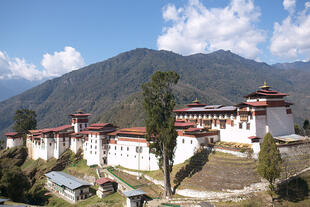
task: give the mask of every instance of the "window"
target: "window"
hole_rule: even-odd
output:
[[[244,121],[247,122],[248,120],[248,112],[246,111],[242,111],[238,112],[240,113],[240,121]]]
[[[247,123],[246,128],[248,130],[250,130],[250,123]]]
[[[95,149],[97,149],[97,146],[95,146]]]
[[[96,152],[95,150],[95,154],[96,156]]]
[[[106,154],[106,151],[103,151],[103,154]]]
[[[115,147],[115,151],[117,149],[116,145]]]
[[[127,147],[127,151],[129,151],[129,147]]]
[[[63,143],[63,146],[65,146],[65,143]]]
[[[90,154],[92,154],[92,151],[90,151]]]
[[[97,140],[95,140],[95,144],[97,144]]]
[[[214,138],[210,138],[210,143],[214,143]]]
[[[212,128],[211,124],[211,120],[204,120],[204,127],[207,128],[211,129]]]
[[[91,150],[92,149],[92,145],[90,145]]]
[[[82,128],[82,124],[80,124],[80,128]]]
[[[85,123],[85,129],[87,127],[87,123]]]
[[[121,145],[121,150],[122,152],[123,148]]]
[[[182,141],[183,145],[185,141],[183,138]]]
[[[239,129],[242,129],[242,123],[239,123]]]
[[[190,143],[191,145],[193,141],[191,139]]]
[[[216,119],[212,120],[214,121],[214,127],[218,126],[217,125],[217,120]]]
[[[231,120],[231,126],[234,127],[234,122],[235,121]]]
[[[91,138],[91,142],[92,144],[92,140]]]
[[[49,143],[50,146],[52,146],[52,143]]]
[[[220,127],[221,129],[225,129],[226,127],[226,120],[220,120]]]
[[[137,153],[142,153],[142,147],[138,147],[137,145],[136,150]]]

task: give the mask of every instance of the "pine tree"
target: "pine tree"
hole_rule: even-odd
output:
[[[26,133],[24,134],[28,133],[28,130],[35,129],[36,129],[37,122],[36,119],[36,115],[35,111],[34,111],[24,108],[17,110],[15,115],[14,118],[15,123],[14,124],[13,129],[17,132]]]
[[[282,160],[281,161],[281,156],[277,147],[274,139],[270,133],[267,133],[265,136],[263,141],[261,145],[261,149],[259,153],[258,161],[258,165],[257,169],[260,176],[266,179],[269,183],[269,186],[270,194],[273,202],[273,198],[272,193],[274,192],[275,188],[274,183],[275,185],[275,180],[280,177]]]
[[[165,191],[165,196],[169,197],[172,195],[170,179],[170,174],[172,170],[174,154],[176,143],[176,139],[177,135],[176,131],[174,127],[175,117],[173,111],[175,104],[175,99],[172,90],[173,85],[177,84],[179,77],[177,73],[173,71],[165,72],[158,71],[153,74],[151,82],[146,83],[142,85],[144,100],[143,104],[146,111],[146,121],[147,139],[150,143],[150,150],[155,154],[159,161],[159,166],[162,170],[164,175]]]

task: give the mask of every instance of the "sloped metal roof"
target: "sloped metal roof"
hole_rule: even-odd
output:
[[[45,176],[51,179],[51,181],[55,183],[60,186],[64,186],[72,190],[76,189],[83,186],[88,186],[92,185],[85,181],[68,174],[63,172],[56,171],[52,171],[50,172],[45,174]]]
[[[146,193],[144,191],[140,190],[129,190],[131,191],[126,191],[122,193],[127,197],[129,197],[141,195],[145,195]]]

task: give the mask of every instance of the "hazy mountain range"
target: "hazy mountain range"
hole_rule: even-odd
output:
[[[0,102],[0,133],[10,130],[13,122],[13,117],[16,110],[23,107],[37,111],[38,127],[51,127],[70,122],[69,114],[81,109],[86,112],[92,113],[91,122],[99,121],[112,122],[121,127],[132,126],[144,126],[144,114],[141,102],[141,84],[149,80],[155,70],[174,70],[182,77],[175,89],[178,107],[182,107],[196,98],[207,104],[237,104],[243,100],[243,96],[254,91],[266,81],[276,90],[290,94],[287,100],[294,103],[293,110],[295,122],[300,124],[303,120],[310,117],[310,69],[295,68],[288,70],[282,63],[272,66],[252,60],[246,59],[228,51],[221,50],[208,54],[198,54],[187,56],[178,55],[172,52],[146,49],[136,49],[118,55],[105,61],[96,63],[45,82],[18,95]]]

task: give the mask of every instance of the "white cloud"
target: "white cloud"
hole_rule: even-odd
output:
[[[282,23],[275,22],[274,27],[273,35],[271,39],[270,50],[272,54],[277,56],[281,58],[290,58],[299,59],[304,57],[302,56],[310,56],[310,21],[309,6],[310,6],[309,2],[306,2],[304,10],[295,14],[297,12],[290,13],[288,17],[283,20]]]
[[[48,77],[52,77],[61,76],[61,75],[76,69],[83,67],[85,63],[80,53],[73,48],[68,46],[64,48],[64,51],[58,52],[54,52],[53,56],[49,54],[44,54],[41,63],[45,70],[43,70],[44,74]]]
[[[172,22],[172,26],[163,28],[163,34],[158,37],[157,41],[157,45],[159,49],[171,50],[175,52],[187,55],[195,53],[203,53],[220,49],[226,49],[249,58],[255,58],[260,52],[257,46],[260,43],[265,41],[265,32],[256,28],[255,24],[259,19],[260,13],[259,9],[255,6],[252,0],[232,0],[229,5],[224,8],[207,8],[198,0],[189,0],[188,4],[182,8],[177,9],[174,5],[170,4],[163,8],[163,20]]]
[[[289,11],[289,13],[293,13],[295,9],[296,4],[296,0],[284,0],[283,2],[283,6],[285,10]]]
[[[47,78],[51,78],[55,77],[60,76],[66,73],[84,66],[85,64],[83,59],[80,53],[73,48],[68,46],[64,48],[64,51],[58,52],[54,52],[54,55],[47,54],[43,55],[41,63],[44,69],[40,70],[33,64],[28,64],[24,58],[11,58],[4,52],[0,51],[0,79],[24,78],[31,81],[36,80],[41,80]]]

